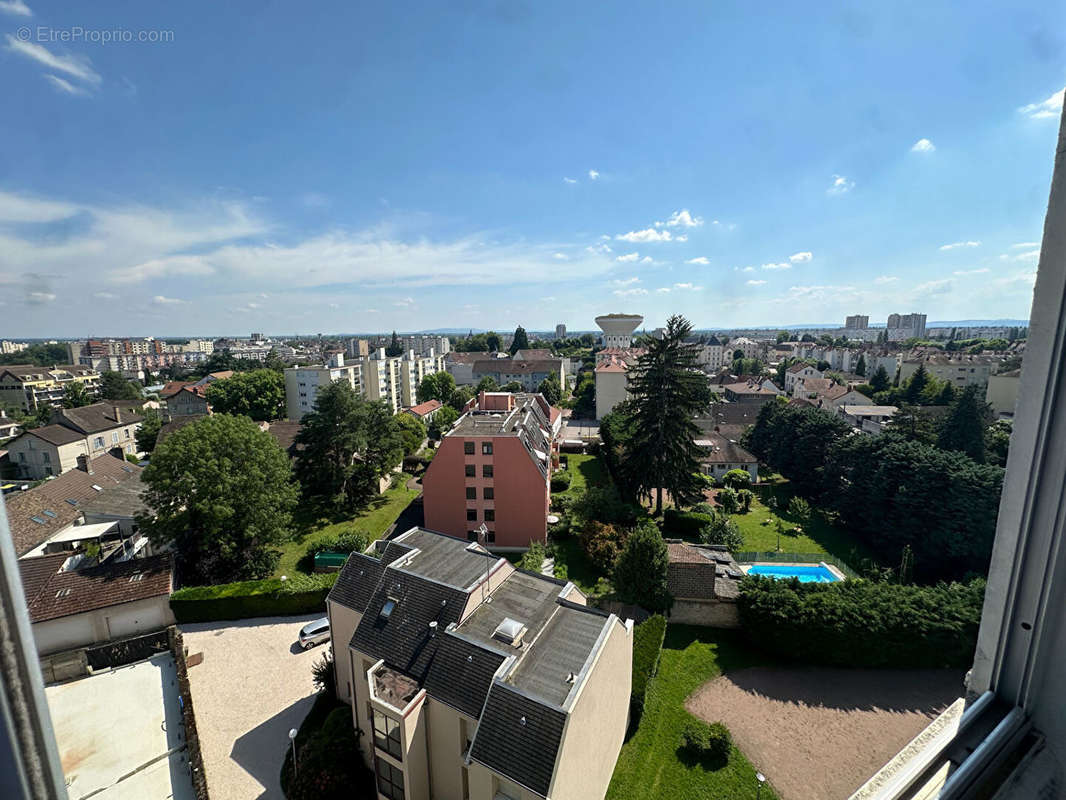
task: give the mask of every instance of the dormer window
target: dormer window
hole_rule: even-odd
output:
[[[396,607],[398,601],[390,597],[386,600],[381,609],[379,616],[382,620],[388,620]]]

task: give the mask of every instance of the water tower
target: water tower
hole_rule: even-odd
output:
[[[595,322],[603,332],[604,345],[608,348],[631,348],[631,337],[633,332],[643,321],[643,316],[634,314],[622,314],[614,313],[596,317]]]

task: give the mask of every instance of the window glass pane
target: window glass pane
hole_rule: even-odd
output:
[[[465,465],[465,473],[466,477],[476,477],[476,466],[473,464]]]

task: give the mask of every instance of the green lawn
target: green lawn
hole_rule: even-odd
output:
[[[575,534],[554,541],[554,555],[556,565],[566,564],[567,570],[567,579],[575,584],[585,595],[592,596],[602,594],[609,590],[609,586],[605,583],[599,583],[601,579],[601,574],[588,560]]]
[[[607,795],[608,800],[704,800],[708,798],[755,799],[757,789],[756,768],[734,747],[729,763],[717,770],[707,770],[702,765],[685,763],[679,756],[681,730],[689,716],[684,707],[685,699],[702,684],[726,671],[767,663],[767,659],[745,646],[737,633],[706,628],[670,625],[667,631],[658,674],[649,685],[644,713],[637,731],[623,746]],[[762,800],[773,800],[776,796],[768,784],[763,786]]]
[[[398,487],[390,489],[372,500],[363,510],[349,517],[321,517],[306,509],[299,510],[295,516],[296,532],[295,538],[282,546],[282,555],[274,575],[292,574],[301,568],[298,563],[311,543],[329,535],[338,533],[353,528],[367,533],[373,541],[380,538],[418,494],[417,490],[406,489],[405,484],[409,476],[404,475]]]
[[[770,487],[757,487],[757,494],[748,513],[731,515],[744,538],[744,549],[763,552],[776,550],[778,538],[773,522],[775,515],[764,503],[772,494],[777,498],[778,516],[785,522],[787,531],[799,524],[805,532],[798,536],[783,534],[780,538],[781,551],[801,553],[828,553],[840,559],[856,570],[864,559],[873,558],[864,544],[850,537],[815,507],[809,521],[804,522],[791,518],[785,511],[792,494],[787,484],[781,484]],[[770,520],[769,524],[762,524],[764,520]]]
[[[607,484],[610,480],[603,462],[598,455],[568,454],[568,471],[571,477],[570,493],[576,493],[583,490],[588,486],[602,486]]]

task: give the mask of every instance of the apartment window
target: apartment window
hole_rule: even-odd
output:
[[[483,465],[482,472],[484,478],[492,478],[494,475],[494,469],[493,465],[485,464],[487,465]]]
[[[483,496],[485,500],[490,500],[494,499],[494,487],[485,487],[483,492]]]
[[[93,441],[95,448],[103,448],[105,445],[105,441],[103,437],[95,437]]]
[[[475,542],[478,540],[478,532],[475,530],[468,530],[468,541]]]
[[[119,436],[117,431],[113,432],[112,431],[111,438],[112,444],[117,444],[119,441]]]
[[[402,760],[402,746],[400,726],[399,722],[374,709],[373,714],[373,726],[375,746],[398,760]]]
[[[494,509],[486,509],[484,512],[484,522],[495,522],[495,514]]]
[[[464,441],[464,453],[467,455],[473,455],[475,452],[475,443],[472,441]]]
[[[466,464],[465,467],[465,477],[476,477],[476,466],[473,464]]]
[[[490,442],[483,442],[481,450],[483,455],[493,455],[493,444]]]
[[[487,536],[487,543],[494,543],[496,540],[496,535],[494,531],[488,531]]]
[[[467,521],[477,521],[477,509],[467,509],[466,513],[467,515]]]
[[[471,500],[476,500],[476,487],[466,487],[466,499]]]
[[[124,430],[126,440],[127,439],[129,439],[131,435],[129,430],[128,428]]]
[[[378,791],[383,795],[391,800],[405,800],[404,785],[402,770],[380,759],[375,759]]]

